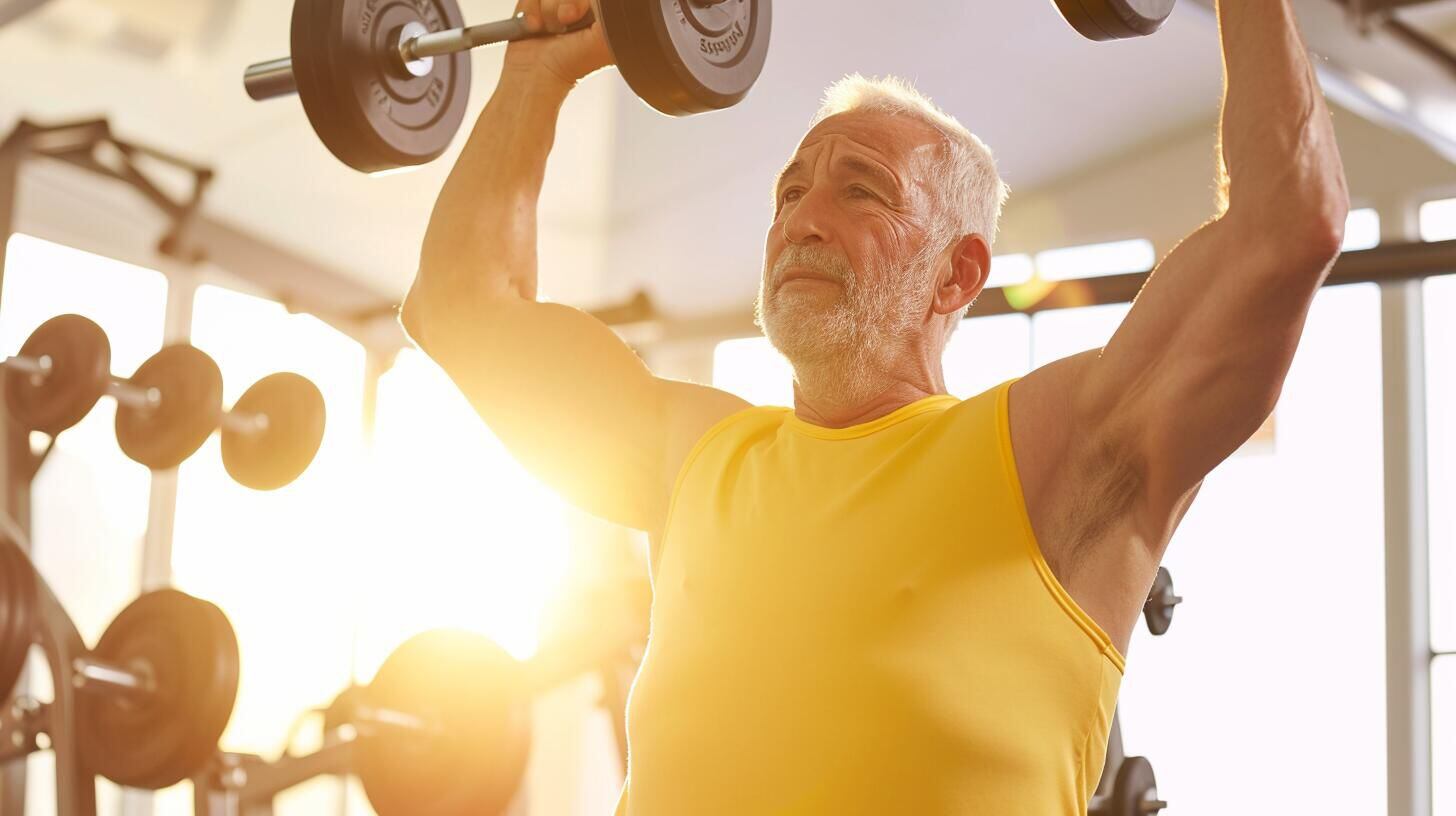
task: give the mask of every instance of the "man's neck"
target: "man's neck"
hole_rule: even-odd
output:
[[[921,371],[910,377],[883,377],[850,386],[841,382],[827,382],[801,376],[795,382],[795,413],[799,419],[818,426],[835,429],[846,428],[870,422],[925,398],[946,392],[942,373],[937,369]]]

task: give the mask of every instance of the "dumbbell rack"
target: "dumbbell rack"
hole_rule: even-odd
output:
[[[55,758],[57,816],[96,816],[95,775],[83,769],[79,742],[78,711],[79,676],[74,668],[88,651],[77,629],[54,594],[32,566],[29,571],[35,585],[32,626],[36,643],[43,648],[54,682],[53,700],[47,703],[29,701],[19,694],[6,701],[0,711],[0,766],[5,769],[3,781],[6,787],[0,800],[0,816],[24,816],[24,789],[22,785],[18,799],[11,792],[12,769],[19,765],[23,781],[23,759],[41,748],[37,738],[44,733]],[[18,544],[7,536],[0,536],[0,547],[15,550],[28,565],[29,560]]]

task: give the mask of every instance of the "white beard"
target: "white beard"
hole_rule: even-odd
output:
[[[770,274],[763,276],[755,306],[755,321],[775,348],[787,358],[795,370],[796,381],[816,383],[821,396],[854,401],[871,397],[878,384],[874,373],[884,370],[913,340],[929,308],[928,283],[938,241],[928,241],[925,250],[912,259],[907,270],[872,276],[884,283],[873,287],[865,286],[846,261],[821,246],[787,245]],[[803,266],[839,282],[836,297],[828,306],[810,299],[817,296],[784,295],[776,286],[790,266]]]

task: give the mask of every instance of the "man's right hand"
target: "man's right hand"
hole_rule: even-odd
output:
[[[511,42],[505,55],[505,70],[510,71],[545,70],[569,85],[606,66],[613,64],[613,57],[608,47],[599,13],[595,23],[588,29],[561,35],[561,31],[580,20],[591,7],[591,0],[518,0],[517,13],[525,13],[527,28],[533,32],[550,31],[553,35]]]

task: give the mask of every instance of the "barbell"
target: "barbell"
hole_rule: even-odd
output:
[[[382,4],[379,0],[295,0],[290,27],[290,57],[252,64],[243,73],[247,95],[259,101],[297,92],[314,131],[333,154],[349,166],[368,174],[422,164],[442,155],[460,128],[470,92],[469,49],[555,34],[529,31],[522,16],[466,27],[456,0],[415,0]],[[666,115],[683,116],[727,108],[741,101],[758,80],[766,61],[771,29],[771,0],[594,0],[595,9],[565,31],[577,31],[599,21],[618,70],[631,89],[650,106]],[[1094,40],[1126,39],[1155,33],[1170,16],[1177,0],[1054,0],[1059,12],[1081,35]]]
[[[528,31],[521,13],[507,20],[465,27],[456,0],[415,0],[382,4],[379,0],[296,0],[292,13],[289,57],[253,64],[244,72],[244,88],[255,101],[297,92],[312,127],[328,149],[344,163],[367,174],[422,164],[443,154],[461,125],[468,99],[471,75],[467,52],[476,47],[555,34]],[[726,108],[742,100],[759,78],[766,60],[771,26],[771,0],[595,0],[595,10],[566,30],[575,31],[599,21],[618,70],[636,95],[661,113],[677,117]]]
[[[227,412],[222,409],[223,385],[219,368],[208,354],[185,343],[167,346],[143,363],[129,379],[116,378],[110,372],[111,350],[104,330],[83,316],[71,314],[50,318],[33,332],[16,355],[3,361],[6,403],[12,417],[24,427],[54,436],[80,422],[104,395],[117,400],[116,431],[119,446],[129,458],[154,470],[173,469],[197,450],[215,430],[221,429],[224,467],[237,482],[261,491],[289,484],[307,468],[320,446],[325,422],[324,401],[316,386],[298,374],[278,373],[257,382]]]

